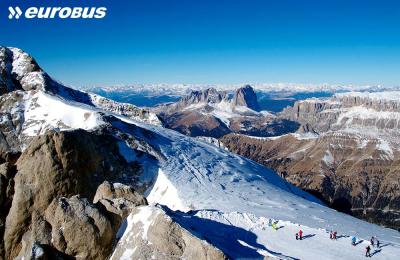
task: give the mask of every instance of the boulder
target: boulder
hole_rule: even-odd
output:
[[[107,211],[103,208],[92,204],[86,199],[80,198],[80,196],[73,196],[70,198],[61,197],[58,201],[54,201],[46,211],[45,216],[46,220],[51,224],[51,242],[54,248],[68,255],[82,259],[106,259],[110,254],[112,250],[113,242],[118,227],[113,227],[111,219]]]
[[[130,186],[119,183],[111,183],[105,180],[98,188],[94,198],[93,202],[102,204],[108,211],[113,213],[119,216],[121,220],[126,218],[129,214],[135,207],[148,204],[146,198],[137,192]]]

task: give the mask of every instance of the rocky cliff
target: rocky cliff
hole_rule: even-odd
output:
[[[307,124],[318,132],[325,132],[331,130],[340,130],[348,128],[370,128],[388,131],[400,129],[400,99],[399,92],[391,91],[386,92],[368,93],[355,92],[351,93],[337,94],[333,97],[328,99],[310,99],[296,102],[293,107],[288,107],[279,115],[283,118],[294,120],[303,124]]]

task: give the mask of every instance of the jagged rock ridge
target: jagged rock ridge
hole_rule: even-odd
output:
[[[199,91],[192,91],[178,102],[157,107],[154,110],[162,120],[165,127],[173,129],[190,136],[197,136],[220,137],[229,133],[240,133],[258,136],[271,136],[297,130],[298,124],[285,119],[282,120],[267,112],[259,112],[260,108],[258,103],[256,94],[251,86],[247,85],[236,90],[232,97],[228,92],[221,91],[211,88]]]

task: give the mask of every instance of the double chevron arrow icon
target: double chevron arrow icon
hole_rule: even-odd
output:
[[[17,6],[18,7],[11,7],[11,6],[7,9],[9,9],[9,14],[8,18],[11,19],[16,18],[14,19],[19,19],[22,14],[22,13],[21,9]]]

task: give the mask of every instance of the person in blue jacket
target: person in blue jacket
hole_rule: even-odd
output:
[[[355,246],[356,244],[356,240],[357,240],[355,236],[353,236],[351,240],[352,241],[352,245]]]

